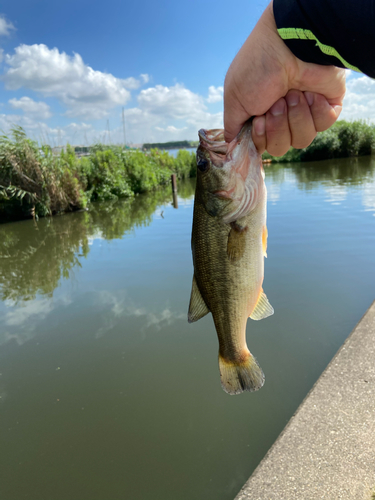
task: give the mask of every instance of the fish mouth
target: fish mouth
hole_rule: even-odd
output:
[[[220,167],[225,162],[232,160],[232,153],[240,144],[243,139],[247,142],[251,139],[251,121],[248,120],[234,139],[229,143],[226,142],[224,136],[224,129],[211,129],[213,130],[199,129],[198,134],[200,143],[200,147],[208,152],[210,157],[213,162],[218,162]]]
[[[208,130],[202,129],[198,132],[200,143],[199,149],[203,150],[207,152],[212,162],[218,167],[222,167],[224,163],[227,159],[228,143],[225,142],[224,137],[224,129],[218,129]]]

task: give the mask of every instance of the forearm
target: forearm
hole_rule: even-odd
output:
[[[375,78],[375,0],[273,0],[273,7],[275,19],[279,34],[289,48],[297,58],[303,61],[324,65],[330,65],[357,70]]]

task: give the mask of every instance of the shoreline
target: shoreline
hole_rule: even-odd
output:
[[[375,489],[375,362],[375,301],[374,301],[319,378],[277,439],[234,500],[313,500],[317,499],[332,500],[372,500]]]

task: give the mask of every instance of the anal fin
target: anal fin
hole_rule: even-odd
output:
[[[250,316],[251,319],[256,320],[260,320],[268,317],[274,314],[274,310],[270,303],[269,302],[267,297],[263,291],[262,289],[261,291],[258,300],[254,309]]]
[[[201,294],[196,281],[195,274],[193,277],[192,288],[189,307],[188,316],[188,323],[192,323],[200,319],[210,312]]]

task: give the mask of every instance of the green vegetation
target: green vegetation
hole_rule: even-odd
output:
[[[54,156],[49,146],[38,147],[37,143],[28,139],[21,127],[15,127],[12,131],[11,137],[4,135],[0,137],[0,220],[19,219],[32,216],[39,217],[85,208],[90,201],[115,200],[119,198],[132,198],[136,194],[151,191],[170,182],[171,173],[175,173],[179,179],[195,176],[195,155],[185,150],[179,151],[175,159],[167,153],[154,149],[146,153],[140,151],[125,149],[119,146],[106,146],[98,144],[90,148],[89,156],[77,158],[74,149],[69,146],[58,156]]]
[[[185,141],[173,141],[162,143],[147,143],[143,144],[143,148],[147,150],[148,149],[153,149],[155,148],[163,150],[174,149],[186,148],[190,148],[197,147],[199,142],[200,141],[189,141],[183,140]]]
[[[32,217],[38,217],[82,209],[92,201],[116,200],[120,198],[132,198],[137,194],[149,192],[169,183],[171,174],[176,173],[178,180],[196,176],[195,154],[182,149],[178,152],[176,159],[160,149],[151,149],[146,152],[126,149],[119,146],[98,144],[89,148],[89,155],[78,159],[73,147],[67,146],[59,156],[54,156],[51,148],[47,146],[40,147],[28,138],[22,128],[15,126],[10,137],[6,135],[0,136],[0,221]],[[368,155],[375,149],[375,127],[360,121],[351,122],[339,121],[328,130],[319,134],[309,147],[301,150],[290,149],[287,154],[279,158],[272,158],[276,162],[297,162]],[[193,144],[186,141],[151,144],[145,146],[180,147]],[[264,159],[272,157],[266,153]]]
[[[359,156],[370,155],[375,149],[375,127],[362,121],[349,122],[342,120],[335,123],[330,129],[319,133],[313,142],[306,148],[299,150],[292,148],[282,157],[273,157],[267,153],[263,154],[263,159],[271,159],[275,162],[298,162]]]

